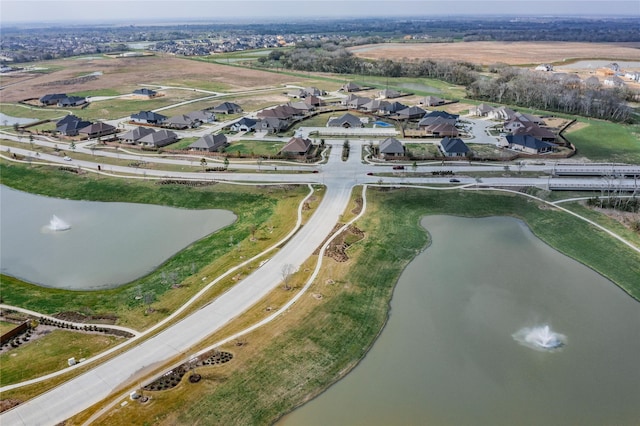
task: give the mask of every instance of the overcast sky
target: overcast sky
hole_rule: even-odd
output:
[[[476,15],[560,16],[564,15],[587,16],[640,16],[640,0],[609,0],[605,1],[575,0],[417,0],[344,0],[340,1],[326,0],[237,0],[233,1],[203,0],[133,0],[129,1],[87,0],[66,1],[52,0],[0,0],[0,17],[2,23],[27,22],[72,22],[80,24],[88,22],[111,22],[136,23],[169,20],[227,20],[240,17],[251,19],[267,18],[324,17],[335,17],[410,16],[414,17]]]

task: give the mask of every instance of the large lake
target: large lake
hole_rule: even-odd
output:
[[[612,283],[590,269],[560,254],[536,238],[522,222],[509,218],[470,219],[441,216],[423,218],[422,225],[432,234],[433,244],[407,267],[395,289],[388,323],[369,353],[353,371],[318,397],[281,420],[280,425],[601,425],[637,425],[640,418],[640,305]],[[519,343],[513,336],[521,329],[544,324],[567,337],[565,345],[554,351],[538,351]]]
[[[131,281],[151,271],[174,254],[196,241],[234,222],[236,218],[232,212],[217,209],[205,210],[191,210],[130,203],[110,203],[65,200],[40,196],[14,190],[5,186],[0,186],[0,263],[2,272],[39,285],[67,289],[82,290],[114,287]],[[56,231],[49,228],[54,214],[62,223],[70,225],[70,230]]]

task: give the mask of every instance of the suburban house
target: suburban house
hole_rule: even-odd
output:
[[[156,131],[149,127],[136,127],[136,128],[125,133],[118,135],[118,139],[123,143],[133,144],[137,142],[141,138]]]
[[[192,144],[188,146],[188,149],[196,151],[217,152],[228,145],[228,141],[226,136],[222,134],[212,135],[214,134],[209,134],[200,138]]]
[[[79,130],[91,125],[91,122],[83,120],[75,115],[70,115],[66,116],[57,122],[56,123],[56,131],[64,135],[69,136],[78,136]]]
[[[427,135],[435,137],[458,137],[459,133],[458,129],[454,125],[447,121],[443,118],[437,118],[435,121],[428,125],[424,125],[420,126],[420,130],[421,130]]]
[[[66,98],[67,98],[67,94],[48,94],[43,96],[38,100],[41,104],[46,106],[51,105],[57,105],[59,100]]]
[[[149,134],[137,140],[137,143],[144,146],[158,148],[166,146],[178,140],[176,133],[165,129],[163,129]]]
[[[489,105],[483,103],[479,105],[478,105],[474,108],[470,109],[470,113],[474,115],[484,117],[488,116],[489,113],[495,109],[495,108]]]
[[[148,98],[149,99],[157,96],[159,94],[155,91],[147,88],[140,88],[142,89],[137,89],[132,92],[132,94],[138,97]]]
[[[214,113],[225,114],[235,114],[240,113],[242,112],[242,108],[238,105],[234,103],[230,102],[224,102],[219,105],[211,109]]]
[[[421,128],[435,124],[448,123],[454,126],[457,122],[459,115],[453,114],[448,113],[444,111],[432,111],[432,112],[425,114],[419,122],[417,127]]]
[[[96,138],[116,133],[117,131],[116,127],[106,123],[100,122],[90,124],[90,125],[79,130],[78,133],[85,135],[90,139],[92,138]]]
[[[350,109],[358,110],[359,109],[363,108],[363,106],[371,101],[371,99],[366,97],[363,97],[355,96],[345,104]]]
[[[470,150],[466,144],[459,138],[455,138],[445,137],[439,143],[439,147],[444,156],[449,157],[463,157],[467,156],[470,152]]]
[[[241,132],[239,131],[245,132],[256,131],[256,126],[257,120],[252,119],[250,118],[244,117],[230,125],[230,130],[237,132]]]
[[[327,127],[335,127],[354,128],[358,128],[365,127],[361,120],[357,117],[349,113],[346,113],[339,117],[333,117],[328,120]]]
[[[499,120],[508,120],[514,117],[515,115],[515,111],[503,106],[495,108],[494,109],[487,114],[487,115],[490,119]]]
[[[404,145],[398,139],[394,138],[387,138],[381,142],[378,146],[378,154],[380,158],[387,159],[395,157],[404,157]]]
[[[505,146],[510,149],[520,151],[531,154],[539,154],[552,152],[557,145],[551,143],[542,141],[530,135],[507,135],[501,146]]]
[[[384,100],[379,100],[375,99],[361,106],[361,110],[372,113],[376,113],[385,107],[389,105],[389,102]]]
[[[287,105],[300,111],[306,114],[316,109],[315,106],[309,104],[304,101],[300,101],[296,102],[291,102],[287,104]]]
[[[349,82],[344,85],[339,89],[340,91],[349,92],[354,92],[362,90],[360,86],[352,82]]]
[[[313,142],[309,139],[297,137],[293,137],[281,150],[280,153],[287,155],[306,155],[311,147]]]
[[[420,99],[419,104],[427,106],[437,106],[445,104],[446,102],[445,100],[435,96],[425,96],[427,97]]]
[[[287,93],[288,96],[295,98],[299,98],[303,99],[312,96],[316,97],[321,96],[325,94],[325,92],[317,88],[313,87],[306,87],[308,88],[296,89]]]
[[[396,118],[402,120],[402,119],[413,120],[421,119],[427,112],[421,108],[416,106],[411,106],[396,112]]]
[[[309,95],[305,97],[304,102],[306,104],[315,107],[324,106],[325,102],[318,97],[314,95]]]
[[[383,99],[389,99],[396,98],[401,96],[401,93],[397,91],[390,89],[385,89],[378,92],[378,98]]]
[[[261,119],[269,117],[273,117],[282,120],[290,122],[300,117],[304,116],[304,112],[298,109],[288,105],[280,105],[273,108],[263,110],[257,113],[257,117]]]
[[[524,127],[519,127],[513,130],[512,133],[514,135],[529,135],[534,137],[542,141],[555,143],[557,138],[556,134],[550,130],[546,128],[541,127],[532,123]]]
[[[287,130],[290,124],[289,121],[280,119],[275,117],[265,117],[257,121],[255,125],[255,130],[258,131],[270,133],[278,133]]]
[[[378,111],[380,111],[385,115],[389,115],[396,114],[397,112],[407,108],[409,107],[399,102],[393,102],[383,107]]]
[[[200,120],[194,119],[187,115],[181,114],[182,115],[177,115],[169,118],[165,120],[163,124],[168,127],[174,129],[182,130],[190,128],[195,128],[199,127],[202,123]]]
[[[152,124],[156,125],[164,122],[167,118],[166,116],[150,111],[141,111],[136,114],[132,114],[130,117],[132,121],[137,123]]]
[[[212,123],[216,121],[216,118],[215,113],[211,112],[213,111],[204,110],[201,110],[192,112],[186,114],[190,119],[199,121],[202,123]]]
[[[84,104],[87,103],[87,99],[85,97],[75,96],[69,96],[58,100],[57,105],[59,107],[70,107],[79,106]]]

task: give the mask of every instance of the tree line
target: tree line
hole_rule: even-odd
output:
[[[628,123],[637,122],[638,114],[626,104],[639,94],[624,88],[610,88],[602,87],[597,80],[584,82],[569,75],[540,72],[499,64],[490,67],[488,77],[480,66],[465,61],[413,60],[393,61],[388,59],[376,60],[358,58],[341,45],[331,42],[296,48],[289,50],[276,50],[258,60],[261,66],[312,72],[319,72],[368,76],[430,78],[442,80],[452,84],[466,86],[468,98],[482,101],[512,105]]]

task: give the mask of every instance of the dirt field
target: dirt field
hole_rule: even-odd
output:
[[[363,58],[400,60],[404,58],[411,59],[425,59],[444,60],[453,59],[467,61],[474,63],[487,65],[501,62],[512,65],[548,63],[555,63],[568,59],[602,59],[636,61],[640,61],[640,43],[612,43],[548,42],[464,42],[460,43],[401,44],[397,43],[374,45],[358,46],[350,49],[355,55]]]
[[[215,87],[219,90],[230,91],[238,91],[259,88],[273,87],[287,83],[295,83],[292,77],[263,71],[232,67],[178,58],[153,56],[153,57],[92,59],[88,60],[66,60],[46,62],[38,65],[52,70],[52,72],[22,73],[2,76],[1,84],[4,88],[0,92],[0,102],[13,102],[50,93],[80,92],[113,89],[123,94],[138,88],[140,84],[177,85],[185,81],[195,82],[200,81],[205,83],[203,88]],[[98,72],[103,74],[88,78],[78,78]]]

